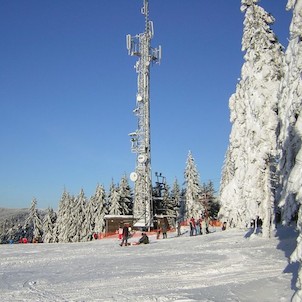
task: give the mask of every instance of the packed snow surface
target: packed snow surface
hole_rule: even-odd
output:
[[[228,230],[223,232],[213,228],[210,234],[189,237],[183,228],[184,235],[176,238],[174,233],[168,233],[168,239],[156,239],[154,235],[150,236],[151,244],[120,247],[118,238],[103,239],[85,243],[53,244],[16,244],[0,246],[0,301],[7,301],[155,301],[177,301],[186,302],[190,301],[219,302],[233,301],[289,302],[296,289],[295,285],[298,268],[296,264],[288,264],[288,258],[295,246],[296,234],[291,228],[278,228],[277,236],[271,239],[264,239],[258,236],[249,236],[248,231]],[[133,237],[128,241],[135,242],[139,238]]]

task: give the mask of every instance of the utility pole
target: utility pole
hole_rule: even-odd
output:
[[[132,152],[136,154],[136,165],[135,172],[130,173],[130,179],[135,182],[134,191],[134,202],[133,213],[134,217],[137,221],[135,225],[141,227],[150,228],[153,223],[153,210],[152,191],[151,168],[151,150],[150,127],[150,66],[153,62],[160,63],[161,57],[161,46],[154,48],[151,47],[151,40],[154,34],[153,26],[153,22],[149,20],[149,0],[143,0],[143,5],[141,12],[145,17],[145,31],[134,36],[126,35],[128,54],[132,56],[137,56],[138,60],[135,65],[135,69],[138,75],[137,82],[136,107],[132,112],[137,116],[138,122],[136,131],[129,134],[132,143],[131,148]]]

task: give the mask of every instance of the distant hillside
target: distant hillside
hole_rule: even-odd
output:
[[[4,208],[0,208],[0,224],[1,224],[6,220],[15,224],[19,224],[19,222],[22,226],[27,217],[29,212],[29,208],[16,209]]]
[[[24,225],[25,221],[28,216],[29,212],[29,208],[12,209],[8,208],[0,208],[0,227],[6,220],[11,226],[13,225],[17,226],[19,223],[22,227]],[[45,211],[38,210],[39,213],[41,218],[43,218],[45,214]]]

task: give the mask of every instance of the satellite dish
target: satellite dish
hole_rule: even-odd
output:
[[[130,172],[130,180],[134,182],[138,179],[138,176],[136,172],[132,172],[131,174]]]
[[[139,94],[137,96],[137,101],[139,102],[143,100],[142,96]]]
[[[138,156],[138,162],[141,163],[145,162],[145,155],[141,154],[139,155]]]

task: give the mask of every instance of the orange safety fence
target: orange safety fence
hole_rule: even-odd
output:
[[[115,232],[105,233],[98,233],[93,235],[93,238],[97,240],[98,239],[113,239],[111,238],[121,239],[121,233],[120,235],[117,229]],[[159,230],[154,230],[150,231],[131,231],[130,233],[130,237],[128,238],[140,238],[142,233],[145,233],[149,236],[155,235],[157,234]],[[167,232],[175,231],[175,229],[171,229]]]
[[[221,227],[222,225],[222,223],[218,220],[211,220],[210,223],[211,226]]]
[[[210,226],[221,227],[222,225],[222,223],[218,220],[210,220],[209,223]],[[189,224],[189,220],[185,221],[184,220],[181,224],[181,226],[188,226]]]
[[[121,239],[122,237],[118,230],[114,231],[116,232],[105,233],[101,233],[95,234],[93,236],[94,239],[110,239],[114,238]],[[141,235],[143,232],[147,234],[148,236],[157,235],[158,232],[162,233],[162,230],[160,229],[154,229],[156,230],[148,231],[130,231],[130,238],[142,237],[141,236]],[[210,220],[209,225],[215,227],[221,227],[222,225],[222,223],[218,220]],[[181,224],[181,226],[187,226],[189,225],[188,221],[183,221]],[[175,232],[177,230],[174,228],[170,228],[167,233],[171,232]]]

